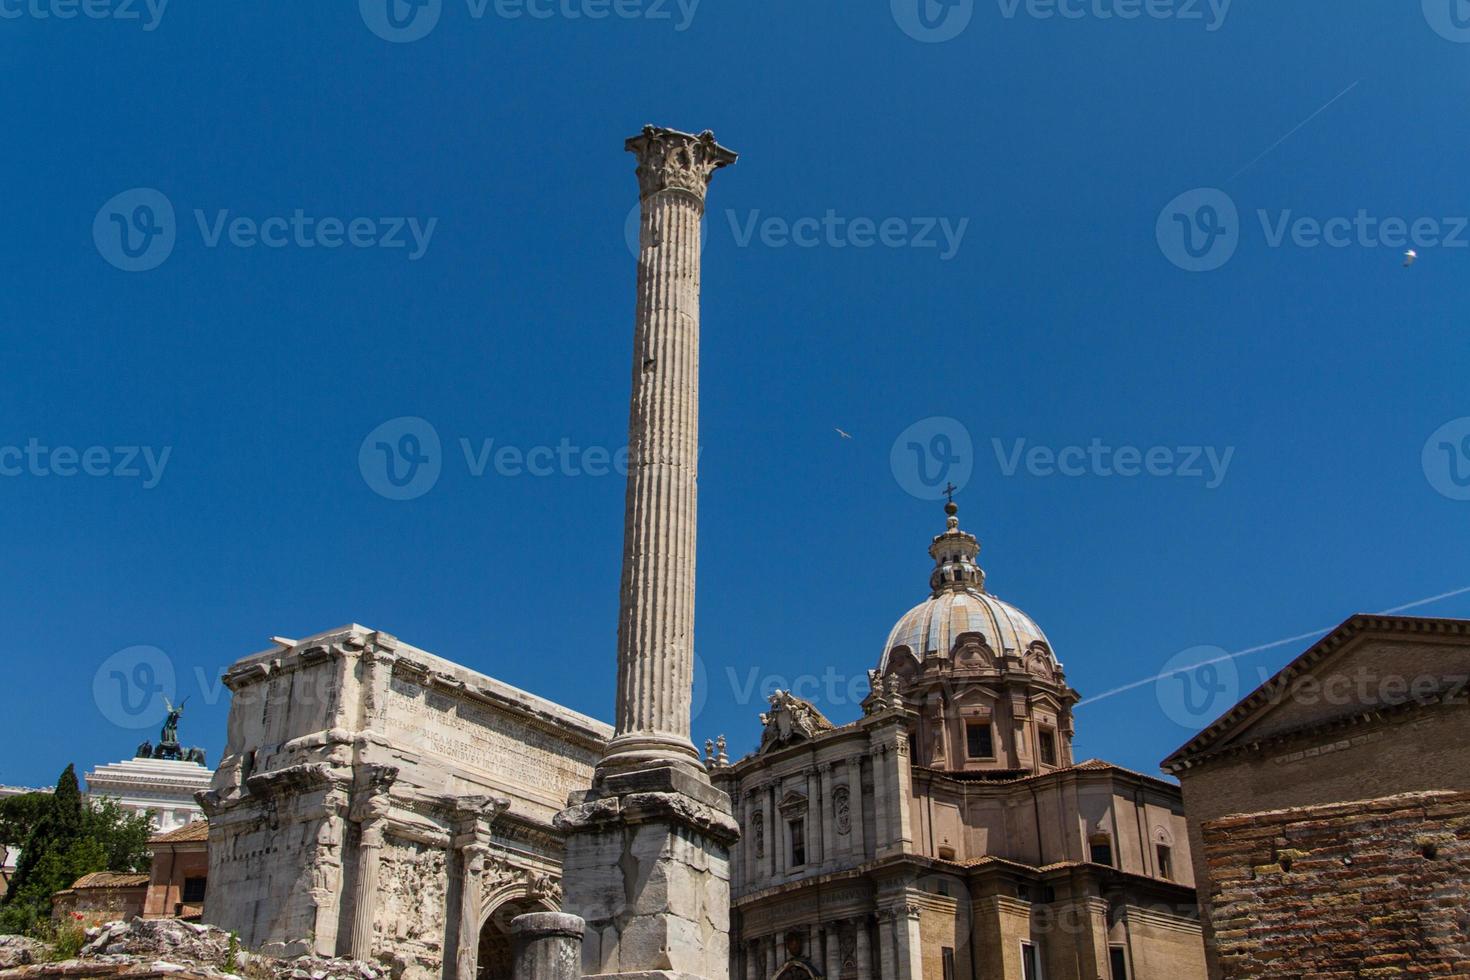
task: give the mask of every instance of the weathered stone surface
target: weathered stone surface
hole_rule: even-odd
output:
[[[5,969],[32,964],[44,958],[48,949],[45,944],[28,937],[13,935],[0,935],[0,969]]]
[[[473,977],[486,929],[509,966],[509,919],[516,914],[559,907],[561,840],[551,822],[571,791],[588,784],[612,727],[400,642],[386,634],[351,625],[244,659],[225,678],[233,694],[227,745],[211,791],[200,800],[210,814],[210,868],[205,920],[239,933],[245,945],[281,956],[349,954],[380,963],[401,980]]]
[[[727,795],[711,786],[690,739],[693,664],[698,440],[701,220],[712,173],[737,159],[707,132],[697,136],[649,126],[626,144],[639,160],[641,227],[630,422],[630,469],[627,483],[617,667],[616,733],[599,763],[591,790],[572,795],[556,826],[567,834],[565,873],[566,908],[587,920],[582,962],[588,975],[669,971],[712,980],[729,976],[729,846],[740,837]]]
[[[514,950],[514,980],[580,980],[582,967],[581,951],[585,922],[577,916],[561,913],[531,913],[512,920],[511,927]]]
[[[285,960],[231,947],[231,935],[217,928],[170,919],[136,920],[115,922],[87,930],[87,942],[76,958],[58,962],[39,962],[50,949],[33,950],[33,965],[8,969],[0,974],[8,980],[52,978],[125,977],[140,980],[156,977],[238,980],[242,976],[288,980],[378,980],[388,975],[382,966],[344,959],[313,957]],[[0,937],[9,941],[19,937]]]
[[[698,769],[698,754],[690,740],[693,673],[697,510],[701,242],[700,227],[708,185],[716,169],[735,163],[736,154],[718,145],[710,132],[695,136],[650,125],[625,144],[636,155],[642,205],[634,339],[633,378],[617,662],[616,734],[598,768],[604,773],[670,760]]]

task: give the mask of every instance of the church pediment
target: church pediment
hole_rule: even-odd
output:
[[[1198,759],[1238,747],[1348,721],[1372,712],[1400,709],[1418,702],[1431,702],[1470,690],[1470,626],[1460,621],[1397,617],[1356,616],[1344,623],[1255,690],[1164,761],[1165,770],[1179,771]],[[1232,683],[1242,669],[1228,661],[1165,677],[1160,683],[1178,685],[1168,696],[1180,699],[1187,710],[1214,699],[1227,704],[1236,697]]]
[[[836,728],[813,704],[786,692],[778,690],[769,697],[771,711],[761,714],[760,719],[764,727],[759,752],[765,753],[812,739]]]

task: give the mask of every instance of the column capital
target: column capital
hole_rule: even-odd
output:
[[[670,190],[688,193],[702,203],[715,170],[736,163],[737,154],[719,145],[711,132],[707,130],[697,136],[671,129],[646,125],[641,134],[628,139],[624,147],[638,157],[637,175],[642,199]]]
[[[396,767],[377,765],[366,765],[359,768],[355,775],[352,804],[349,815],[353,821],[364,824],[364,834],[368,824],[379,826],[387,816],[391,807],[391,788],[398,776],[399,771]]]

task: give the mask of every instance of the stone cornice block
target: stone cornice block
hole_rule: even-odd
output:
[[[646,792],[617,797],[606,797],[570,807],[557,815],[553,821],[556,828],[566,834],[599,829],[615,829],[623,826],[652,823],[671,823],[686,827],[709,837],[727,847],[740,838],[740,827],[729,814],[679,793],[659,792]]]

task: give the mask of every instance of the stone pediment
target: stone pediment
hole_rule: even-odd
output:
[[[801,742],[808,741],[820,735],[834,730],[835,726],[812,704],[787,692],[778,690],[769,697],[770,711],[759,716],[764,727],[759,753],[766,753]]]
[[[1361,615],[1350,618],[1227,711],[1162,763],[1165,770],[1177,773],[1205,759],[1243,747],[1373,717],[1382,712],[1403,710],[1470,694],[1470,621]],[[1235,699],[1229,680],[1239,674],[1217,670],[1207,678],[1181,674],[1178,683],[1195,685],[1194,697],[1213,696],[1227,704]],[[1209,691],[1199,689],[1207,680],[1215,686]]]

